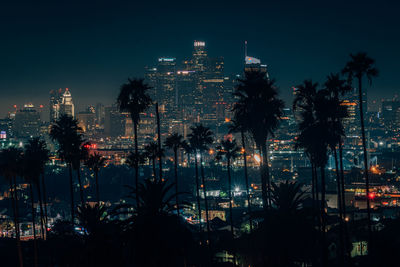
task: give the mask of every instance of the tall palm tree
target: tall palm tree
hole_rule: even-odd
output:
[[[369,83],[372,84],[372,78],[378,76],[378,70],[375,66],[375,60],[371,58],[365,53],[361,52],[356,54],[350,54],[351,60],[347,63],[342,71],[342,73],[348,76],[349,83],[352,83],[353,79],[356,78],[358,82],[359,108],[361,128],[363,149],[364,169],[366,188],[367,211],[368,219],[368,225],[369,241],[371,241],[372,228],[371,225],[371,213],[370,209],[369,188],[369,176],[368,172],[369,170],[366,145],[365,129],[364,120],[364,113],[365,111],[363,105],[363,96],[362,81],[365,76]]]
[[[201,218],[202,218],[201,211],[200,191],[199,177],[198,166],[198,160],[195,146],[193,145],[189,142],[185,142],[184,147],[185,152],[187,155],[187,159],[188,165],[189,167],[190,159],[190,155],[194,153],[195,165],[195,174],[196,194],[196,198],[198,214],[199,222],[199,230],[200,234],[202,231]]]
[[[130,167],[135,169],[136,172],[136,168],[145,163],[146,157],[146,153],[141,153],[139,150],[138,153],[134,152],[130,152],[126,160],[126,164]],[[136,198],[136,203],[139,203],[138,195],[136,195],[137,199]],[[137,181],[136,179],[135,182]],[[138,186],[137,184],[136,186]]]
[[[317,91],[318,84],[314,83],[310,80],[304,82],[304,84],[297,86],[298,92],[293,104],[295,108],[300,108],[301,112],[300,114],[301,120],[298,125],[300,133],[296,140],[296,148],[303,148],[305,153],[306,153],[315,167],[320,169],[321,181],[321,195],[320,218],[320,222],[322,229],[322,255],[323,263],[326,264],[327,260],[326,231],[326,214],[325,210],[326,202],[326,192],[325,169],[328,159],[328,154],[329,138],[331,135],[327,119],[328,117],[323,114],[326,95],[325,91]]]
[[[94,174],[95,178],[95,180],[96,186],[95,184],[96,190],[96,194],[97,204],[100,205],[100,198],[99,187],[98,174],[101,168],[104,167],[106,160],[106,159],[99,154],[95,152],[94,154],[89,155],[86,161],[85,162],[86,166],[92,170]]]
[[[197,155],[199,155],[200,161],[200,166],[203,192],[204,196],[205,207],[206,223],[207,227],[208,239],[210,240],[209,236],[210,234],[210,227],[208,209],[207,191],[205,181],[203,161],[203,153],[209,150],[209,145],[213,144],[213,133],[209,128],[200,124],[195,126],[190,127],[191,133],[188,135],[190,144],[192,145],[196,154],[195,156],[197,161]]]
[[[146,110],[152,103],[152,100],[147,92],[152,88],[145,83],[144,84],[144,79],[135,79],[128,79],[128,82],[122,85],[117,100],[119,108],[121,112],[129,112],[131,117],[134,128],[134,149],[136,155],[139,155],[138,142],[138,128],[140,121],[140,114]],[[135,188],[138,188],[139,182],[139,162],[135,161]]]
[[[150,142],[150,143],[146,145],[144,149],[145,151],[145,155],[148,159],[148,160],[152,162],[152,167],[153,171],[154,179],[157,179],[156,170],[156,159],[164,156],[164,151],[163,149],[159,150],[159,147],[157,143],[155,142]],[[161,171],[160,169],[159,171]]]
[[[227,166],[228,184],[229,208],[230,212],[230,219],[231,229],[232,241],[234,238],[233,213],[232,209],[233,199],[232,190],[231,167],[232,162],[239,156],[239,152],[240,150],[236,143],[236,140],[233,140],[228,138],[228,139],[220,141],[220,146],[219,144],[216,148],[217,153],[216,154],[216,159],[221,161],[222,157],[226,159]]]
[[[82,132],[82,128],[78,126],[78,121],[70,116],[66,115],[62,115],[51,127],[50,134],[51,139],[57,142],[58,146],[57,153],[62,161],[63,161],[68,165],[70,182],[71,213],[71,222],[74,223],[74,189],[72,173],[73,164],[74,164],[76,160],[76,156],[80,150],[83,142]]]
[[[235,114],[235,120],[245,124],[242,126],[250,133],[262,155],[262,165],[260,169],[261,173],[262,195],[265,210],[269,206],[270,193],[271,189],[268,158],[268,138],[273,135],[279,124],[281,116],[283,115],[283,109],[284,105],[283,101],[278,98],[278,92],[274,80],[268,79],[264,72],[258,71],[246,71],[243,79],[238,79],[238,83],[234,94],[238,99],[234,106],[233,110]]]
[[[22,150],[18,148],[14,147],[9,148],[5,149],[0,152],[0,173],[8,182],[10,186],[10,191],[11,195],[14,218],[14,223],[15,229],[18,254],[19,266],[23,267],[23,259],[21,243],[20,237],[19,218],[18,201],[16,179],[17,175],[21,172],[21,168]]]
[[[86,161],[89,155],[89,150],[90,144],[89,142],[85,142],[83,141],[85,140],[81,139],[76,141],[76,143],[75,147],[77,147],[73,154],[72,161],[72,168],[76,171],[78,180],[79,189],[81,204],[81,206],[84,206],[85,200],[83,188],[83,185],[81,177],[81,163]]]
[[[175,133],[166,138],[164,145],[166,147],[173,150],[174,154],[174,164],[175,184],[175,188],[177,212],[178,216],[180,215],[180,212],[178,194],[179,190],[178,189],[178,150],[183,148],[186,146],[186,142],[187,141],[183,140],[183,136],[177,133]]]
[[[35,186],[36,188],[39,201],[40,211],[40,221],[42,238],[45,238],[45,233],[47,229],[47,218],[47,207],[44,213],[43,206],[47,204],[45,202],[43,205],[40,178],[44,173],[46,164],[49,160],[49,151],[45,141],[38,138],[33,138],[28,141],[25,147],[24,158],[24,166],[25,164],[24,175],[25,179],[29,182],[30,186],[31,187]],[[33,200],[33,194],[32,196],[32,202]]]

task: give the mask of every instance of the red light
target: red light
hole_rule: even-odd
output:
[[[368,194],[368,198],[371,199],[371,200],[375,198],[375,193],[372,192]]]

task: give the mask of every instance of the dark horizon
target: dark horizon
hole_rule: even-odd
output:
[[[372,1],[355,2],[336,1],[334,6],[316,1],[280,3],[270,1],[262,3],[248,2],[244,5],[234,1],[227,4],[206,1],[194,8],[178,2],[163,3],[153,2],[132,4],[120,1],[109,7],[106,2],[86,3],[54,3],[46,1],[41,3],[5,4],[0,13],[1,29],[3,41],[0,45],[0,89],[2,96],[0,103],[0,117],[5,116],[15,103],[21,105],[28,102],[48,106],[48,92],[53,89],[70,87],[78,111],[88,104],[100,102],[113,103],[120,85],[129,77],[143,76],[145,66],[155,64],[157,58],[163,56],[175,57],[180,61],[191,55],[193,40],[204,40],[211,56],[223,56],[225,60],[225,75],[240,73],[244,54],[244,40],[248,41],[248,54],[261,59],[263,63],[268,64],[270,75],[277,80],[283,99],[290,101],[291,92],[290,88],[310,78],[321,83],[329,73],[340,71],[352,52],[366,51],[376,61],[381,75],[375,79],[372,88],[368,88],[370,99],[390,98],[400,92],[397,82],[397,64],[400,60],[399,22],[395,18],[400,4],[388,1],[377,5]]]

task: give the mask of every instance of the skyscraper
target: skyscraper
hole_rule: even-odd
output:
[[[13,131],[16,137],[21,138],[25,138],[36,137],[40,135],[40,128],[41,124],[40,115],[32,104],[25,104],[24,107],[16,112],[13,128]]]
[[[74,105],[73,101],[72,100],[72,96],[68,88],[66,88],[66,89],[62,96],[60,106],[60,115],[67,115],[73,117],[75,116]]]
[[[62,99],[62,90],[61,88],[57,90],[51,90],[50,93],[50,101],[49,106],[50,122],[53,122],[58,119],[59,115],[59,110]]]

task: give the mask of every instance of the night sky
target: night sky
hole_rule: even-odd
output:
[[[283,97],[289,99],[291,87],[310,77],[321,82],[329,72],[337,72],[342,68],[352,52],[365,51],[376,60],[381,74],[374,82],[369,92],[371,97],[391,97],[400,91],[398,79],[400,56],[400,26],[399,17],[400,5],[398,1],[286,1],[282,0],[270,1],[149,1],[66,1],[2,1],[0,8],[0,116],[11,110],[12,105],[27,102],[48,105],[48,92],[52,89],[69,87],[78,108],[99,102],[112,103],[118,94],[119,85],[129,77],[144,75],[144,65],[152,65],[159,56],[173,56],[180,60],[191,55],[193,40],[205,40],[210,56],[225,56],[226,74],[241,72],[243,57],[243,44],[246,39],[249,43],[248,54],[259,58],[269,66],[271,76],[276,79]]]

